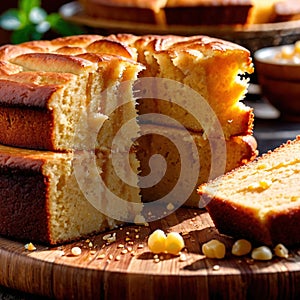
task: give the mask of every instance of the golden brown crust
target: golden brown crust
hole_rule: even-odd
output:
[[[126,45],[114,40],[105,39],[101,39],[93,42],[86,47],[87,52],[94,53],[99,53],[111,55],[116,55],[131,59],[136,59],[136,56],[134,52],[131,48]]]
[[[62,159],[72,158],[69,154],[62,154],[45,151],[35,151],[8,147],[0,145],[0,186],[1,190],[0,199],[0,213],[1,217],[0,228],[0,234],[25,241],[38,241],[41,243],[54,244],[59,241],[53,241],[51,235],[48,221],[49,219],[49,183],[51,179],[44,174],[43,167],[49,160],[56,161],[58,165]]]
[[[249,239],[259,244],[264,244],[274,246],[280,242],[288,246],[300,243],[300,234],[299,230],[300,222],[300,209],[298,204],[293,201],[287,202],[284,207],[279,207],[285,197],[294,197],[293,191],[289,192],[290,188],[283,183],[278,196],[278,194],[268,194],[268,199],[271,199],[269,206],[258,206],[257,201],[262,204],[266,201],[267,194],[261,193],[261,197],[254,201],[254,192],[247,195],[239,194],[239,190],[251,191],[251,188],[235,181],[238,187],[233,188],[230,184],[226,187],[239,195],[241,199],[232,199],[228,197],[221,197],[224,186],[220,187],[219,183],[225,184],[229,180],[242,180],[241,176],[234,176],[241,173],[244,178],[250,176],[250,173],[254,180],[266,180],[272,179],[272,171],[268,168],[282,168],[282,170],[272,182],[271,185],[275,182],[283,180],[285,172],[295,174],[295,178],[291,177],[291,180],[298,181],[298,170],[292,168],[293,164],[298,164],[298,159],[295,155],[299,149],[300,139],[298,135],[295,140],[286,142],[274,150],[264,154],[253,161],[232,171],[210,182],[203,184],[197,189],[207,209],[219,232],[238,238],[244,238]]]
[[[47,221],[47,200],[46,196],[47,192],[47,179],[41,175],[41,170],[43,163],[42,159],[27,158],[26,155],[22,156],[16,155],[8,152],[9,148],[8,151],[0,152],[0,186],[1,190],[0,203],[1,218],[0,227],[0,233],[6,236],[24,240],[28,239],[33,240],[39,240],[42,242],[49,242],[49,231]]]
[[[234,5],[238,6],[241,5],[252,5],[252,4],[251,0],[168,0],[167,2],[167,6],[189,6],[206,5],[215,6],[219,5],[223,6]]]
[[[31,84],[11,81],[11,80],[0,80],[0,102],[1,106],[6,107],[13,107],[17,108],[26,107],[33,107],[41,109],[47,109],[47,104],[51,98],[57,91],[59,87],[54,85],[42,86]]]
[[[2,191],[0,198],[0,209],[1,213],[0,234],[17,239],[21,239],[27,241],[39,241],[42,243],[51,243],[48,225],[45,221],[48,218],[47,213],[47,203],[45,196],[47,189],[47,184],[45,178],[37,173],[31,173],[15,170],[11,170],[7,168],[0,168],[0,187]],[[35,202],[33,206],[33,201]]]
[[[206,195],[202,195],[206,204],[207,203],[206,207],[213,221],[220,233],[226,234],[238,238],[245,238],[254,242],[271,246],[281,243],[287,246],[298,244],[300,240],[299,223],[300,225],[300,208],[293,208],[287,211],[278,213],[274,212],[263,224],[256,216],[251,209],[235,204],[233,204],[223,199],[217,198],[212,199]]]
[[[107,6],[112,6],[127,7],[131,7],[148,8],[157,11],[161,8],[165,7],[168,1],[169,0],[125,0],[127,1],[121,0],[92,0],[91,2],[104,5]]]
[[[48,72],[56,72],[60,73],[60,72],[76,74],[78,75],[87,71],[92,70],[96,67],[88,61],[87,61],[80,58],[69,55],[65,55],[48,53],[30,53],[28,54],[20,55],[11,60],[11,62],[21,66],[27,70],[38,71],[42,70]]]
[[[53,127],[54,119],[53,114],[51,111],[44,109],[38,109],[30,107],[25,108],[17,107],[3,107],[0,111],[0,126],[2,129],[0,132],[0,139],[2,144],[9,145],[14,145],[20,147],[36,149],[40,149],[57,150],[54,142],[53,131]]]

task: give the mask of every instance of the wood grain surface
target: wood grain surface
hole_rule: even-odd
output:
[[[111,234],[116,233],[116,240],[108,245],[103,238],[104,234],[93,236],[88,239],[57,247],[49,248],[42,245],[35,245],[37,249],[33,251],[25,250],[23,243],[0,238],[0,284],[7,287],[29,293],[59,299],[243,299],[299,299],[300,293],[300,248],[290,249],[289,259],[274,258],[270,261],[264,262],[253,261],[249,256],[238,258],[231,255],[230,250],[234,240],[229,237],[220,235],[215,228],[208,214],[204,211],[184,208],[158,221],[150,222],[149,226],[128,226],[110,231]],[[178,231],[184,236],[186,248],[182,252],[186,255],[186,260],[182,260],[179,256],[173,256],[165,254],[158,256],[159,262],[155,261],[154,255],[147,247],[147,238],[151,232],[158,228],[168,231]],[[225,243],[227,247],[226,258],[221,260],[209,259],[203,256],[201,250],[202,244],[213,238],[217,238]],[[77,256],[72,255],[71,248],[78,245],[82,250],[81,255]]]

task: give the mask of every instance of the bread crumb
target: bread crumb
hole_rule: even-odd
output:
[[[73,247],[71,250],[71,252],[73,256],[77,256],[81,255],[82,251],[80,247]]]
[[[218,265],[214,265],[213,267],[213,271],[217,271],[220,270],[220,266]]]
[[[183,262],[187,260],[187,258],[185,254],[183,253],[181,253],[179,259],[180,262]]]
[[[172,203],[169,203],[166,208],[167,208],[168,211],[170,211],[174,210],[175,207],[174,206]]]

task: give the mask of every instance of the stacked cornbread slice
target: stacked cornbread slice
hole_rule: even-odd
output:
[[[55,244],[74,239],[115,226],[120,222],[141,219],[141,201],[148,202],[168,194],[178,180],[183,190],[186,182],[179,180],[182,166],[177,162],[182,154],[162,136],[179,138],[183,147],[188,150],[195,145],[194,158],[187,163],[193,165],[193,159],[201,161],[192,190],[179,201],[198,206],[196,187],[210,178],[210,169],[219,167],[214,161],[212,145],[223,144],[225,151],[216,154],[225,165],[220,165],[220,172],[228,171],[253,159],[256,154],[256,145],[252,133],[253,114],[251,110],[240,102],[246,92],[248,82],[238,76],[253,71],[249,53],[246,49],[224,41],[202,36],[184,38],[177,36],[136,36],[123,34],[105,37],[92,35],[77,36],[45,41],[30,42],[14,46],[8,45],[0,48],[0,144],[2,193],[0,197],[1,233],[9,236]],[[138,173],[146,176],[150,156],[158,153],[165,157],[167,164],[172,168],[161,178],[162,184],[140,188]],[[204,105],[210,108],[211,115],[199,121],[192,111],[204,111]],[[185,88],[197,94],[200,100],[186,98]],[[173,100],[174,92],[168,90],[170,82],[181,91],[176,94],[177,102]],[[155,92],[160,90],[161,82],[165,83],[163,98]],[[115,154],[126,158],[127,164],[121,161],[114,161]],[[142,118],[148,114],[164,116],[168,118]],[[124,200],[116,204],[111,198],[112,194]],[[97,177],[105,183],[105,187],[98,187]],[[143,90],[152,90],[152,97],[143,94]],[[96,195],[96,203],[90,199],[91,193]],[[220,134],[214,136],[213,132],[217,127]],[[186,140],[186,133],[192,138]],[[132,178],[127,183],[126,177]],[[159,133],[157,138],[153,133]]]
[[[122,183],[113,172],[110,149],[110,140],[114,135],[116,130],[128,119],[137,118],[135,103],[131,95],[132,89],[128,84],[126,92],[129,98],[126,104],[112,114],[108,113],[110,104],[117,106],[119,99],[118,95],[111,92],[108,103],[100,103],[103,90],[117,90],[122,81],[135,80],[143,67],[134,61],[122,56],[89,53],[84,49],[100,37],[86,36],[50,42],[34,42],[17,46],[5,46],[0,49],[3,66],[0,82],[1,122],[1,143],[8,145],[1,148],[1,181],[2,185],[1,204],[1,233],[9,236],[55,244],[114,227],[122,220],[133,220],[138,211],[131,207],[131,202],[141,202],[137,185],[132,187]],[[96,177],[103,173],[104,182],[110,187],[112,193],[127,201],[124,205],[115,205],[115,211],[110,214],[109,192],[105,189],[97,191],[100,203],[93,203],[87,200],[84,193],[87,188],[80,185],[80,178],[92,181],[91,177]],[[86,140],[87,134],[92,135],[92,126],[78,126],[93,121],[96,127],[102,125],[106,128],[93,138],[92,144]],[[128,154],[132,169],[137,173],[139,165],[133,151]],[[97,173],[93,173],[89,166],[91,159],[95,159]],[[132,138],[137,136],[138,126],[127,134]],[[76,176],[75,162],[82,165]],[[122,168],[125,174],[130,170]],[[93,155],[87,155],[91,150]]]
[[[152,129],[149,124],[143,127],[148,140],[140,141],[138,156],[142,167],[141,171],[143,176],[149,173],[148,160],[143,158],[148,158],[155,153],[160,153],[166,158],[169,168],[160,184],[142,189],[143,201],[152,201],[168,194],[179,180],[183,164],[190,163],[190,172],[196,161],[193,157],[180,160],[174,146],[157,138],[157,143],[149,132],[167,131],[171,140],[176,138],[183,141],[185,149],[180,154],[182,158],[195,143],[199,157],[200,171],[195,175],[198,176],[197,184],[202,183],[253,159],[256,154],[256,142],[252,136],[253,122],[253,115],[252,110],[241,102],[247,90],[247,80],[238,76],[253,72],[249,51],[234,44],[207,37],[199,36],[185,38],[176,36],[148,36],[141,38],[121,35],[123,36],[116,36],[128,45],[134,45],[138,52],[139,61],[147,68],[140,73],[140,78],[147,77],[163,78],[182,84],[184,89],[170,83],[166,95],[159,84],[154,83],[154,90],[163,95],[165,99],[145,98],[138,100],[139,115],[154,113],[169,116],[152,122]],[[195,187],[185,203],[192,206],[198,206],[199,197]],[[206,108],[201,99],[205,99],[212,111]],[[188,143],[185,130],[193,139]],[[212,144],[219,145],[224,144],[223,154],[221,149]],[[184,180],[178,184],[187,186]],[[183,197],[178,193],[178,201]],[[195,97],[192,91],[201,97]],[[174,101],[178,97],[181,101]],[[196,117],[198,111],[200,116]]]

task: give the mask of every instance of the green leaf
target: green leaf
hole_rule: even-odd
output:
[[[30,39],[30,33],[26,30],[24,28],[19,30],[14,31],[11,35],[11,42],[14,44],[18,44],[23,42],[31,40]]]
[[[53,14],[49,14],[46,18],[46,20],[52,25],[50,26],[55,26],[61,18],[61,16],[57,13],[51,13]]]
[[[20,19],[19,12],[15,9],[10,9],[1,15],[0,20],[0,27],[6,30],[14,30],[18,29],[21,25],[21,21]]]
[[[24,12],[28,17],[29,15],[29,14],[32,8],[36,7],[40,7],[41,5],[41,1],[39,0],[19,0],[19,6],[18,6],[20,10]]]
[[[84,32],[83,28],[75,24],[67,22],[68,21],[63,20],[59,14],[55,13],[48,15],[47,20],[51,25],[52,30],[64,36],[68,36],[73,35],[83,34]]]
[[[11,36],[11,39],[12,43],[17,44],[28,41],[33,40],[37,40],[41,39],[43,34],[36,31],[36,29],[34,25],[32,24],[30,24],[20,29],[13,32]]]
[[[24,11],[19,10],[18,12],[20,23],[21,21],[21,26],[19,27],[24,27],[30,24],[29,18],[28,17]]]

